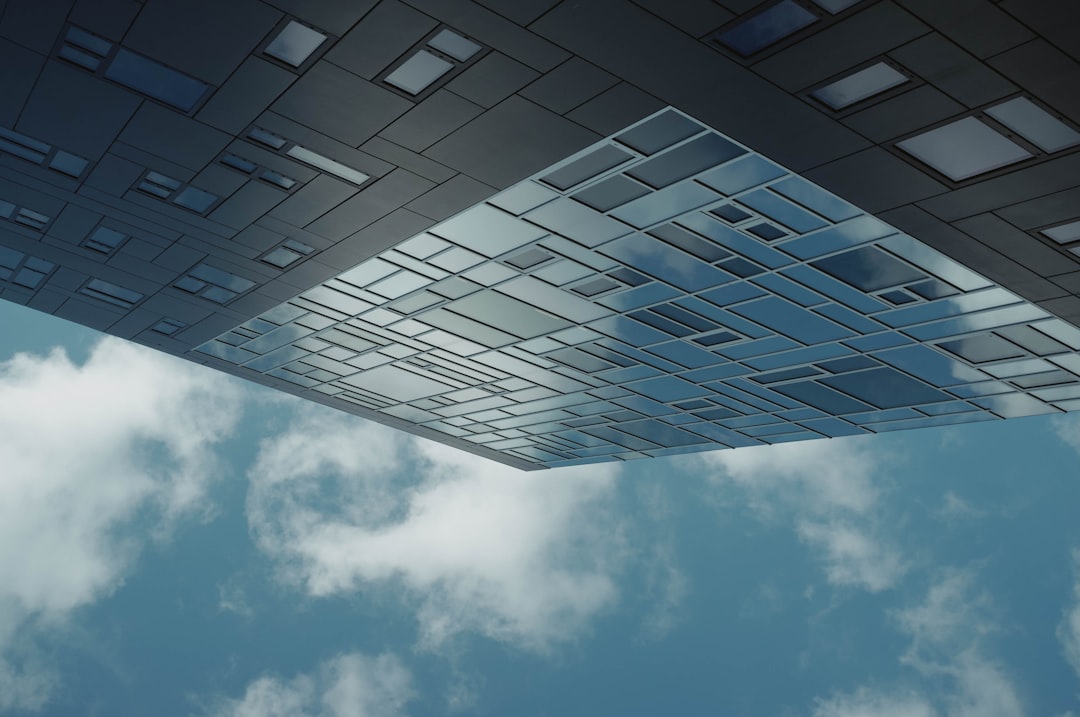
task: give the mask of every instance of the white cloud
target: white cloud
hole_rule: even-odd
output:
[[[617,597],[612,576],[621,560],[621,537],[605,503],[613,494],[615,467],[604,466],[526,474],[454,449],[324,410],[304,409],[286,434],[265,442],[250,476],[247,516],[258,545],[277,560],[284,577],[313,596],[341,595],[378,586],[402,589],[416,608],[423,645],[434,646],[467,630],[539,650],[572,638]]]
[[[0,365],[0,552],[0,707],[40,707],[57,678],[55,674],[39,671],[20,647],[33,624],[59,624],[74,610],[110,594],[120,583],[148,535],[164,538],[179,518],[206,508],[205,491],[216,472],[212,446],[229,432],[239,414],[238,390],[224,377],[175,359],[110,338],[97,343],[84,365],[74,365],[60,349],[47,356],[18,355]]]
[[[922,696],[913,692],[888,692],[862,687],[850,694],[837,694],[826,700],[819,699],[813,713],[813,717],[935,717],[937,713],[933,706]]]
[[[394,717],[404,714],[404,708],[414,695],[411,675],[396,656],[388,654],[370,657],[356,652],[337,656],[321,664],[313,673],[298,675],[289,680],[268,676],[260,677],[248,685],[242,698],[220,700],[211,712],[214,717]]]
[[[809,441],[758,448],[749,448],[700,454],[686,460],[709,471],[708,477],[720,488],[722,503],[746,504],[764,520],[792,522],[800,538],[812,548],[822,563],[828,580],[833,584],[878,592],[892,587],[907,570],[907,564],[895,543],[881,532],[881,508],[880,469],[890,458],[874,451],[874,443],[859,439]]]
[[[1072,603],[1065,608],[1062,620],[1057,627],[1057,636],[1061,644],[1063,653],[1066,659],[1080,678],[1080,549],[1073,549],[1072,555],[1074,582],[1073,586]]]
[[[828,700],[819,700],[813,717],[929,717],[940,715],[947,717],[1020,717],[1026,713],[1018,690],[1004,666],[990,654],[985,638],[999,630],[992,598],[985,592],[977,589],[973,570],[944,570],[930,586],[923,602],[892,613],[896,626],[911,639],[909,646],[900,658],[900,662],[911,667],[923,687],[898,689],[861,687],[851,693],[835,695]]]

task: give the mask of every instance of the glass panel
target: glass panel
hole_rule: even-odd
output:
[[[273,250],[261,259],[263,261],[279,268],[283,268],[301,258],[301,255],[284,247],[280,247]]]
[[[884,62],[879,62],[810,93],[836,111],[906,82],[909,78]]]
[[[248,134],[249,138],[274,149],[281,149],[287,142],[284,138],[261,128],[255,127],[250,130]]]
[[[105,73],[106,77],[152,98],[157,99],[185,112],[192,111],[205,94],[209,86],[202,82],[121,47]]]
[[[1069,223],[1042,230],[1041,233],[1056,242],[1062,244],[1069,243],[1075,241],[1080,241],[1080,221],[1075,221]]]
[[[1031,153],[995,131],[974,117],[969,117],[910,138],[897,144],[899,148],[944,174],[955,182],[1030,158]]]
[[[1079,133],[1026,98],[1020,97],[985,110],[987,114],[1007,127],[1015,131],[1048,153],[1057,151],[1077,144],[1080,140]]]
[[[285,153],[289,156],[311,165],[319,169],[358,185],[362,184],[369,179],[369,175],[347,166],[330,158],[298,145],[294,145]]]
[[[50,163],[50,168],[75,178],[80,177],[88,164],[88,160],[73,154],[60,150],[59,149]]]
[[[279,173],[269,170],[265,170],[261,173],[259,178],[280,188],[286,190],[290,189],[297,184],[297,181]]]
[[[286,26],[265,49],[265,53],[294,67],[300,67],[326,39],[326,35],[295,21],[290,21]]]
[[[704,129],[701,125],[673,110],[667,110],[655,117],[650,119],[630,130],[616,136],[618,141],[646,155],[653,154],[700,132]]]
[[[172,200],[175,204],[201,214],[205,213],[220,198],[215,195],[190,186],[184,189]]]
[[[749,56],[813,23],[818,17],[792,0],[783,1],[719,34],[717,38],[721,43],[743,56]]]
[[[628,175],[656,188],[662,188],[747,152],[730,141],[715,134],[708,134],[637,165],[627,171]]]
[[[926,277],[920,272],[874,247],[863,247],[812,262],[811,265],[866,292],[874,291],[918,281]]]
[[[212,267],[205,264],[200,264],[194,269],[190,271],[190,275],[194,277],[216,285],[228,288],[238,292],[242,292],[251,288],[255,282]]]
[[[220,161],[224,164],[237,170],[248,174],[252,173],[257,167],[255,163],[233,154],[224,154]]]
[[[85,31],[80,28],[72,26],[68,28],[64,38],[67,42],[89,51],[101,57],[106,57],[112,48],[112,43],[104,39]]]
[[[565,190],[618,165],[634,157],[629,153],[612,145],[607,145],[586,155],[555,171],[543,177],[543,181],[561,190]]]
[[[428,45],[448,55],[461,62],[467,61],[481,49],[480,45],[448,29],[443,29],[436,36],[429,40]]]
[[[452,64],[425,50],[419,50],[385,78],[385,82],[413,95],[421,93],[429,86],[453,68]]]

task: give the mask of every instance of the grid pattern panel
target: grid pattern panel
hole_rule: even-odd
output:
[[[545,467],[1032,415],[1080,408],[1080,331],[835,196],[670,107],[201,346],[203,353],[331,397],[344,408],[363,407]]]

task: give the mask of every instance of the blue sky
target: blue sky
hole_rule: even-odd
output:
[[[1080,420],[1045,417],[715,453],[526,474],[278,394],[0,301],[0,714],[383,717],[458,714],[499,715],[697,714],[865,717],[1080,715],[1080,533],[1074,515],[1080,502]]]

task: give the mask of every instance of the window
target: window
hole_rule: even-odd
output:
[[[995,131],[975,117],[968,117],[912,137],[897,144],[899,148],[955,181],[959,181],[1033,157],[1032,153]]]
[[[884,62],[879,62],[816,90],[810,94],[834,110],[840,110],[870,97],[907,82],[909,78]]]
[[[69,26],[58,51],[58,57],[95,74],[101,74],[109,80],[187,113],[194,111],[208,93],[210,86],[199,80],[144,56],[126,49],[75,26]]]
[[[0,218],[16,223],[38,232],[43,231],[48,224],[52,221],[52,217],[43,214],[25,207],[20,207],[10,202],[0,200]]]
[[[300,68],[326,40],[326,35],[296,21],[291,19],[287,24],[269,44],[264,51],[264,53],[295,68]]]
[[[12,130],[0,127],[0,151],[40,165],[44,165],[56,171],[77,179],[82,175],[90,161],[77,155],[55,148],[48,144]]]
[[[382,79],[383,82],[411,97],[417,97],[435,89],[439,80],[459,69],[479,55],[483,47],[477,43],[448,28],[442,28],[427,38],[418,46],[405,55],[405,59],[392,67]]]
[[[1080,240],[1080,220],[1068,223],[1042,230],[1041,233],[1059,244],[1065,244]]]
[[[1019,97],[986,110],[987,115],[1021,135],[1047,153],[1055,152],[1077,144],[1080,140],[1079,133],[1026,98]]]
[[[316,152],[298,145],[293,145],[285,154],[306,163],[316,168],[357,185],[362,184],[369,179],[369,175]]]
[[[151,170],[146,173],[141,181],[136,185],[137,189],[152,196],[198,214],[205,215],[221,199],[216,195],[183,183],[175,179]]]
[[[91,279],[78,293],[124,308],[131,308],[144,298],[144,294],[97,279]]]
[[[103,254],[109,254],[121,245],[128,237],[127,235],[118,231],[103,226],[99,226],[94,230],[83,240],[82,245],[83,246]]]
[[[223,270],[204,264],[199,264],[174,283],[174,286],[184,291],[216,303],[225,304],[253,287],[255,282]]]
[[[186,323],[174,319],[166,318],[154,325],[151,329],[153,331],[164,335],[169,336],[186,327]]]
[[[283,269],[313,252],[314,248],[295,240],[289,239],[279,246],[272,250],[262,257],[262,261],[278,268]]]
[[[737,24],[719,33],[716,38],[720,43],[744,57],[747,57],[793,34],[818,20],[817,16],[792,0],[784,0],[759,13],[741,21]]]
[[[412,95],[419,94],[437,80],[453,68],[453,64],[422,48],[386,77],[385,82],[399,88]]]

